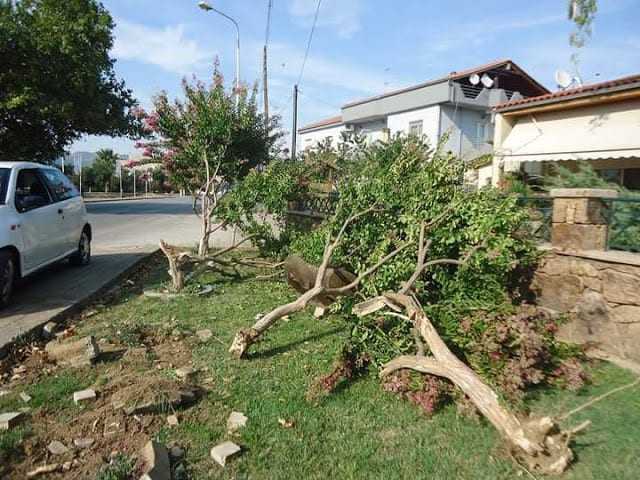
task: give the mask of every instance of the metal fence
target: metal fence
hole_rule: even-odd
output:
[[[607,248],[611,250],[619,250],[635,252],[640,252],[640,196],[635,197],[626,197],[603,200],[607,206],[607,214],[609,226],[608,243]]]
[[[523,196],[518,198],[518,204],[528,210],[530,218],[528,224],[530,230],[535,239],[541,242],[551,242],[552,215],[553,211],[553,198],[546,196]]]
[[[338,199],[338,193],[332,192],[325,195],[309,195],[296,200],[293,204],[291,209],[300,212],[307,212],[319,215],[332,215],[335,211]]]

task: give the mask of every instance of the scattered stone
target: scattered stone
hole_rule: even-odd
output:
[[[2,397],[10,394],[10,391],[8,390],[0,390],[0,398]]]
[[[183,449],[177,445],[172,447],[171,448],[169,452],[170,456],[174,459],[181,459],[183,458],[185,453]]]
[[[323,317],[326,313],[326,308],[320,306],[316,306],[314,310],[313,316],[318,319]]]
[[[292,428],[295,426],[295,422],[293,420],[289,420],[281,418],[280,419],[279,417],[278,422],[283,428]]]
[[[77,405],[79,404],[91,402],[96,400],[96,392],[90,388],[85,390],[79,391],[74,393],[73,396],[74,403]]]
[[[167,421],[168,425],[172,427],[180,425],[179,424],[179,420],[177,416],[175,415],[171,415],[167,417]]]
[[[226,465],[226,460],[236,455],[241,451],[241,447],[234,443],[229,441],[226,441],[211,449],[210,454],[213,460],[223,467]]]
[[[185,381],[188,381],[192,379],[196,373],[196,370],[190,367],[181,367],[181,368],[175,370],[177,377]]]
[[[19,395],[23,402],[28,403],[30,402],[32,398],[27,394],[25,392],[21,392],[20,395]]]
[[[195,295],[200,296],[205,296],[213,292],[214,288],[212,285],[206,285]]]
[[[141,458],[144,463],[144,467],[143,474],[140,478],[140,480],[171,480],[171,475],[170,462],[167,450],[163,445],[153,441],[149,441],[145,446],[141,452]]]
[[[27,369],[26,366],[22,365],[19,366],[14,368],[13,371],[14,374],[21,374],[26,373]]]
[[[211,330],[209,329],[204,329],[196,332],[196,336],[197,336],[200,342],[206,342],[211,339],[213,335]]]
[[[96,441],[92,438],[77,438],[79,439],[74,439],[73,444],[74,442],[75,447],[82,450],[90,448],[94,443]]]
[[[48,322],[43,326],[42,333],[45,339],[50,339],[54,337],[55,335],[55,331],[57,328],[57,324],[54,322]]]
[[[119,422],[112,422],[108,423],[105,423],[103,434],[104,437],[108,437],[116,434],[120,432],[121,430],[121,426]]]
[[[243,413],[234,411],[230,415],[227,422],[227,431],[230,433],[236,432],[236,431],[245,426],[248,419]]]
[[[51,464],[47,465],[43,465],[27,473],[27,478],[31,478],[39,476],[44,474],[53,473],[59,470],[60,466],[59,464]]]
[[[78,340],[64,342],[57,340],[48,343],[45,348],[49,358],[59,364],[74,367],[91,365],[95,359],[99,356],[100,352],[99,348],[93,336],[89,336]]]
[[[59,441],[55,440],[54,439],[47,447],[48,451],[53,455],[62,455],[66,454],[69,450],[66,446]]]
[[[23,420],[24,413],[20,412],[12,412],[0,414],[0,430],[9,430],[13,428],[19,424]]]
[[[68,462],[63,463],[62,468],[63,471],[67,471],[71,470],[72,466],[73,465],[71,461],[66,461]]]

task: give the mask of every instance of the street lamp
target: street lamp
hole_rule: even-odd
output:
[[[237,36],[236,45],[235,73],[236,105],[237,106],[239,101],[240,87],[240,32],[238,23],[231,17],[211,6],[208,2],[204,1],[200,1],[198,4],[199,8],[206,12],[211,11],[217,13],[232,22],[236,29]]]

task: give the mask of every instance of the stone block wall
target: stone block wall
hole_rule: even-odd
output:
[[[616,356],[640,362],[640,254],[608,251],[575,252],[569,253],[554,249],[547,252],[535,274],[532,286],[538,305],[560,312],[569,314],[570,321],[561,327],[559,334],[561,338],[576,343],[592,345]]]

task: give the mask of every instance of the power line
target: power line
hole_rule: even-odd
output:
[[[317,22],[319,14],[320,7],[323,0],[318,0],[313,22],[307,44],[303,61],[297,83],[297,85],[300,85],[303,74],[310,49]]]

